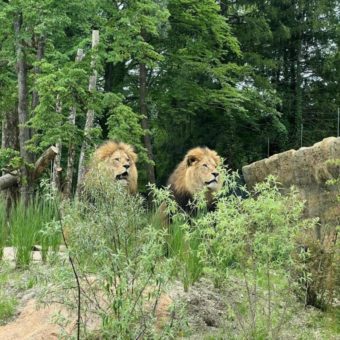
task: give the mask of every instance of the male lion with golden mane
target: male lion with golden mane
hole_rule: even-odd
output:
[[[138,174],[136,164],[138,157],[131,145],[121,142],[107,141],[98,148],[95,151],[91,160],[88,173],[86,175],[85,182],[90,183],[97,176],[103,175],[118,181],[128,188],[129,193],[134,194],[137,192],[137,184]]]
[[[205,189],[206,189],[205,194],[208,210],[213,207],[213,195],[222,188],[222,183],[219,172],[217,168],[221,161],[216,151],[210,149],[206,147],[197,147],[190,150],[176,168],[169,178],[168,183],[176,201],[185,211],[190,211],[189,202],[193,200],[195,194]]]

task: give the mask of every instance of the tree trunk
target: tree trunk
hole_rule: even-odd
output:
[[[15,150],[19,150],[19,142],[18,135],[19,137],[18,121],[18,117],[16,109],[14,111],[5,113],[3,118],[2,125],[2,141],[1,148],[10,148]],[[17,184],[17,178],[13,178],[9,175],[7,176],[12,183],[9,187],[4,194],[6,201],[6,214],[8,219],[11,210],[17,200],[19,196],[19,192]]]
[[[72,186],[74,170],[75,159],[76,153],[75,146],[73,142],[70,142],[69,145],[68,150],[68,154],[67,165],[65,182],[64,187],[63,194],[65,199],[70,199],[72,194]],[[71,112],[69,118],[69,122],[74,125],[75,125],[76,115],[76,107],[72,107],[74,108],[71,108]]]
[[[15,150],[19,150],[19,140],[18,138],[19,134],[19,130],[18,125],[19,127],[18,117],[16,109],[14,111],[10,112],[6,112],[4,115],[2,123],[2,145],[1,143],[2,148],[11,148]]]
[[[59,192],[61,189],[61,173],[62,169],[61,166],[61,162],[62,144],[60,139],[59,142],[55,144],[55,146],[58,152],[54,160],[53,165],[52,182],[52,186],[55,190]],[[62,104],[59,97],[57,95],[56,106],[56,113],[60,113],[62,109]]]
[[[153,157],[153,152],[150,133],[146,100],[147,94],[147,83],[146,85],[147,77],[147,70],[145,64],[141,63],[139,67],[140,87],[139,86],[140,104],[140,111],[142,115],[141,125],[144,131],[144,144],[147,151],[148,156],[147,171],[147,178],[150,183],[155,183],[155,173]]]
[[[45,42],[44,37],[39,37],[38,39],[37,46],[36,59],[37,61],[41,61],[42,60],[44,56],[44,52]],[[35,89],[32,93],[32,109],[34,112],[34,109],[38,106],[39,102],[39,96],[37,91]],[[36,75],[41,73],[40,68],[39,66],[35,66],[34,69],[34,74]]]
[[[0,177],[0,190],[3,190],[8,189],[12,187],[17,184],[18,184],[19,181],[19,177],[14,174],[6,174]]]
[[[297,35],[293,35],[290,47],[290,71],[291,75],[290,80],[290,101],[289,106],[292,126],[291,131],[292,143],[292,147],[297,148],[301,147],[301,143],[302,135],[301,137],[302,119],[302,106],[301,108],[302,100],[301,83],[302,79],[301,74],[301,39],[300,34],[295,34]]]
[[[23,23],[22,13],[19,13],[15,21],[14,26],[16,38],[17,75],[18,87],[18,109],[19,131],[19,136],[20,154],[25,162],[30,163],[32,159],[26,148],[26,144],[30,137],[29,129],[25,125],[28,120],[28,100],[27,77],[27,72],[26,53],[21,36],[21,30]],[[24,200],[25,204],[28,204],[33,189],[32,186],[32,181],[30,172],[26,165],[24,165],[21,170],[22,179],[21,190],[22,199]]]
[[[88,139],[90,131],[93,127],[94,117],[94,110],[88,109],[86,116],[86,121],[84,129],[84,139],[82,144],[80,153],[78,171],[77,184],[77,188],[76,192],[78,196],[81,191],[83,181],[85,172],[85,158],[88,147]],[[93,70],[93,75],[90,76],[89,83],[89,92],[92,93],[96,91],[97,73],[95,68],[96,66],[96,60],[94,57],[91,63],[91,66]],[[99,42],[99,30],[92,30],[92,49],[94,49],[98,46]]]
[[[65,183],[63,192],[64,196],[64,198],[69,199],[71,198],[72,194],[72,189],[74,170],[75,160],[76,154],[76,150],[74,142],[70,141],[68,149],[68,154],[67,165]],[[69,120],[70,123],[75,126],[76,120],[76,106],[73,106],[70,111]],[[82,49],[78,49],[77,52],[76,58],[76,62],[81,62],[85,55]]]

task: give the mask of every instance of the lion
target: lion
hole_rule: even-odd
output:
[[[186,211],[192,211],[189,205],[189,201],[193,201],[194,195],[205,189],[205,196],[208,210],[213,209],[214,203],[214,194],[220,190],[222,186],[222,182],[220,174],[217,168],[221,161],[219,156],[216,151],[211,150],[207,147],[197,147],[188,151],[183,160],[178,165],[169,178],[167,183],[171,190],[176,201],[180,207]]]
[[[137,186],[138,174],[136,165],[138,157],[131,145],[121,142],[107,141],[96,149],[91,160],[89,170],[86,175],[85,184],[87,179],[91,180],[91,177],[104,175],[112,178],[127,187],[129,193],[134,195],[137,191]]]

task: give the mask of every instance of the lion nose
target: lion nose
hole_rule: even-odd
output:
[[[211,174],[215,177],[218,177],[219,175],[219,173],[218,172],[214,172]]]
[[[127,169],[129,169],[130,165],[129,164],[125,164],[124,167]]]

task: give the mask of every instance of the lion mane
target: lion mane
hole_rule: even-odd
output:
[[[127,185],[129,193],[134,194],[137,192],[137,186],[138,174],[136,164],[138,157],[131,145],[121,142],[107,141],[96,149],[90,162],[89,170],[86,177],[90,178],[92,173],[103,174],[114,177],[113,179],[121,181]]]
[[[188,151],[183,160],[178,165],[169,178],[168,183],[176,201],[185,211],[190,211],[189,202],[193,200],[195,194],[206,188],[205,195],[208,209],[212,209],[213,207],[214,194],[221,189],[222,184],[221,177],[218,172],[217,168],[221,161],[217,152],[206,147],[197,147]]]

